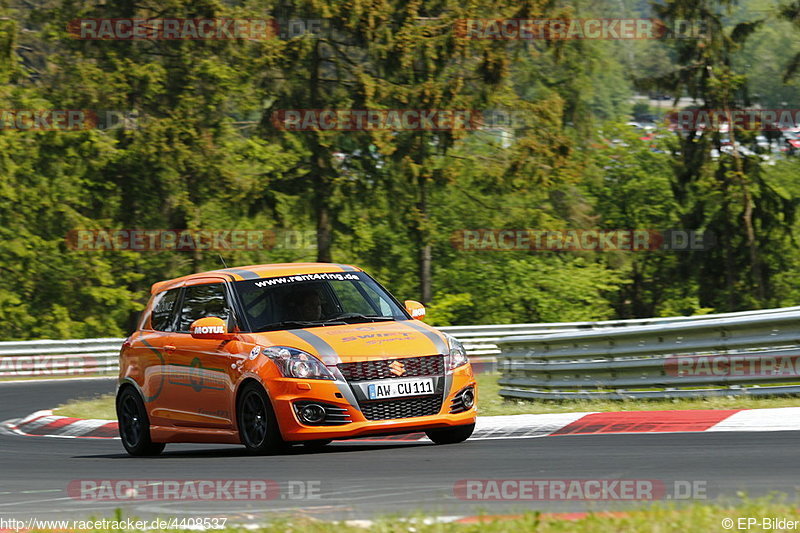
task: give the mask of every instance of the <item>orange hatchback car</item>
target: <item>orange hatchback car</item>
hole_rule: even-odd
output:
[[[472,433],[476,417],[476,382],[464,348],[458,340],[423,323],[424,306],[411,300],[402,305],[363,270],[351,266],[325,263],[304,263],[247,266],[200,273],[153,284],[152,295],[136,330],[122,345],[116,406],[122,443],[131,456],[156,455],[169,443],[240,443],[253,453],[269,453],[291,444],[318,446],[342,439],[423,431],[437,444],[464,442]]]

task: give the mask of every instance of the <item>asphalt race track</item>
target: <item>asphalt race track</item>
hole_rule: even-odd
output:
[[[454,495],[454,483],[467,479],[595,479],[658,480],[671,488],[675,482],[700,482],[708,498],[734,499],[739,490],[754,498],[778,490],[794,499],[800,483],[800,432],[772,432],[572,436],[476,441],[446,447],[429,444],[335,443],[315,453],[299,447],[283,455],[264,457],[248,456],[241,447],[220,445],[169,445],[161,457],[136,460],[127,456],[118,440],[64,439],[0,434],[0,518],[29,519],[110,517],[116,508],[123,508],[125,516],[144,518],[201,517],[225,516],[236,522],[259,522],[276,513],[297,513],[323,519],[354,519],[409,512],[423,512],[428,515],[506,514],[525,509],[568,511],[624,508],[631,503],[574,501],[478,502],[458,500]],[[281,485],[281,497],[267,501],[92,502],[70,497],[66,488],[71,481],[86,479],[269,479]],[[51,408],[69,399],[114,391],[113,379],[10,383],[0,383],[0,421],[22,417],[34,411]],[[318,488],[314,498],[304,497],[299,487]]]

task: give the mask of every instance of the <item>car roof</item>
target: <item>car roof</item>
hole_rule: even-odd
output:
[[[364,270],[351,265],[331,263],[281,263],[277,264],[267,264],[240,266],[196,273],[168,280],[161,281],[153,284],[150,292],[154,294],[181,284],[192,279],[214,276],[225,277],[232,281],[266,278],[305,274],[341,272],[360,272]]]

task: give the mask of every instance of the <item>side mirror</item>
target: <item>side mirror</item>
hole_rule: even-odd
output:
[[[192,323],[190,327],[191,336],[196,339],[230,340],[234,336],[228,332],[226,321],[218,317],[206,317],[197,320]]]
[[[425,317],[426,311],[424,305],[419,302],[412,300],[405,300],[404,304],[407,311],[414,319],[421,320]]]

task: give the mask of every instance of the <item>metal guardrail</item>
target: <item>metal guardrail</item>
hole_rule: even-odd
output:
[[[588,331],[565,331],[541,335],[511,336],[498,340],[501,395],[508,398],[543,399],[642,399],[747,395],[756,396],[800,394],[800,308],[794,307],[753,312],[716,315],[617,328],[600,328]]]
[[[543,369],[536,358],[510,356],[509,347],[524,339],[543,339],[557,335],[567,335],[566,339],[575,339],[588,333],[599,332],[605,335],[613,335],[638,327],[652,327],[659,330],[673,324],[699,324],[724,319],[743,319],[783,315],[789,313],[800,313],[799,307],[794,307],[712,315],[584,322],[545,323],[440,327],[439,329],[453,335],[463,342],[470,358],[478,371],[492,370],[496,368],[498,359],[502,362],[513,359],[519,363],[524,362],[530,366],[516,368],[513,375],[509,374],[508,378],[513,378],[515,385],[504,390],[504,395],[515,396],[517,393],[505,394],[508,389],[523,390],[524,395],[518,397],[562,397],[560,392],[549,395],[533,394],[527,385],[521,385],[519,379],[531,377],[523,373],[537,369]],[[112,374],[117,372],[119,348],[124,338],[99,338],[97,339],[17,341],[0,342],[0,378],[53,375]],[[561,362],[558,367],[551,362],[547,368],[555,375],[557,369],[580,370],[574,364]],[[615,364],[608,368],[619,374],[620,361],[610,361]],[[591,371],[599,370],[598,365],[590,366]],[[506,347],[502,356],[500,344]]]
[[[62,340],[43,340],[0,342],[0,378],[17,377],[58,376],[92,374],[109,374],[118,372],[118,358],[120,347],[124,339],[118,338],[100,338],[96,339]]]
[[[792,307],[719,314],[638,319],[613,320],[590,322],[537,323],[523,324],[450,326],[438,327],[439,330],[452,334],[462,342],[471,360],[480,368],[495,370],[497,366],[497,356],[502,352],[497,344],[499,340],[509,336],[545,335],[560,332],[575,332],[599,330],[606,330],[610,328],[625,328],[635,326],[658,325],[677,323],[692,323],[714,319],[771,315],[795,311],[800,312],[800,306]]]
[[[116,373],[118,368],[118,353],[124,338],[100,338],[98,339],[15,341],[0,342],[0,378],[15,377],[31,377],[49,375],[93,374],[107,374]],[[527,335],[587,327],[591,323],[566,323],[562,324],[532,324],[442,327],[438,329],[451,333],[464,342],[469,356],[479,371],[494,370],[496,363],[496,355],[500,353],[494,341],[502,337],[515,334]]]

